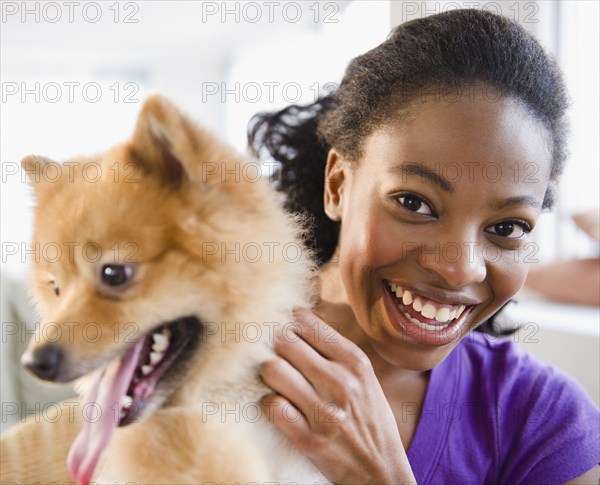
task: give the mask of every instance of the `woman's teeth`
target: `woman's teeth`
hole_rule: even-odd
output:
[[[411,322],[428,331],[439,331],[445,329],[454,320],[460,318],[466,308],[465,305],[442,305],[429,300],[419,295],[414,294],[408,290],[404,290],[399,286],[392,283],[388,282],[392,292],[396,297],[406,307],[412,307],[413,310],[430,320],[434,320],[441,325],[433,325],[429,323],[425,323],[410,315],[401,307],[400,308],[403,313]]]

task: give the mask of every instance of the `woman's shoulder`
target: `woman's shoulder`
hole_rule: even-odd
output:
[[[461,373],[457,390],[460,395],[470,394],[498,406],[498,414],[512,414],[513,421],[542,419],[546,420],[563,419],[562,413],[570,412],[570,418],[574,413],[598,420],[600,415],[597,407],[582,386],[572,377],[563,371],[538,359],[520,348],[511,338],[499,338],[473,331],[457,346],[453,366],[467,371]]]
[[[546,480],[550,477],[565,476],[564,481],[584,473],[600,460],[600,415],[598,408],[580,384],[573,378],[557,368],[542,362],[522,350],[510,337],[502,339],[479,333],[473,333],[464,339],[456,350],[460,353],[456,357],[461,369],[469,369],[468,373],[461,378],[458,393],[464,399],[484,399],[483,405],[494,410],[493,426],[497,444],[498,462],[507,482],[528,477],[526,481]]]
[[[478,332],[470,332],[457,347],[455,359],[462,361],[460,365],[469,367],[472,371],[471,375],[474,380],[489,382],[497,391],[497,398],[501,398],[504,394],[511,393],[516,390],[521,396],[528,389],[540,391],[539,386],[543,386],[546,391],[558,389],[565,389],[577,396],[584,395],[590,398],[580,384],[572,377],[556,367],[541,361],[521,348],[511,336],[505,337],[496,337]]]
[[[600,412],[583,388],[570,376],[522,351],[516,342],[509,338],[501,339],[479,333],[471,333],[463,338],[444,361],[432,370],[428,390],[421,414],[418,428],[408,453],[419,483],[480,483],[511,484],[517,483],[560,484],[579,476],[594,467],[600,459]]]

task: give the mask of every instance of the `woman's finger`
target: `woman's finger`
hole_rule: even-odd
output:
[[[358,360],[363,361],[368,360],[363,351],[359,349],[356,345],[338,332],[310,310],[303,308],[295,308],[293,314],[295,320],[298,324],[297,331],[302,338],[324,357],[332,361],[347,363],[353,363]]]
[[[309,424],[304,415],[288,400],[284,397],[278,394],[268,394],[261,401],[261,405],[263,412],[269,421],[275,424],[297,447],[303,451],[310,447],[310,442],[312,434]]]
[[[289,401],[308,418],[310,416],[311,408],[318,400],[317,393],[311,384],[302,374],[302,373],[289,362],[283,358],[277,358],[263,364],[261,371],[261,376],[266,384]]]
[[[293,333],[293,336],[280,336],[276,339],[274,348],[277,354],[291,364],[315,389],[321,388],[323,384],[330,383],[333,377],[332,372],[332,362],[327,359],[322,355],[298,334]]]

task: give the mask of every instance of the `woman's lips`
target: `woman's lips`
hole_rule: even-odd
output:
[[[417,294],[388,281],[384,281],[384,298],[387,310],[394,327],[414,341],[429,345],[443,345],[454,340],[460,329],[464,326],[467,316],[475,305],[465,305],[461,304],[455,305],[439,303]]]
[[[400,306],[402,310],[406,312],[409,318],[417,320],[416,324],[422,323],[426,325],[441,326],[447,326],[452,320],[459,319],[467,307],[464,305],[455,305],[439,303],[410,291],[390,282],[386,282],[391,294]]]

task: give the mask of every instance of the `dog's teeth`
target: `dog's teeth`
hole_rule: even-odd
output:
[[[121,403],[123,408],[129,408],[133,403],[133,398],[128,395],[126,395],[122,397]]]
[[[141,369],[143,375],[147,375],[151,373],[153,371],[154,367],[151,365],[143,365],[142,364]]]
[[[158,334],[157,332],[152,335],[154,342],[152,346],[152,350],[156,352],[162,353],[168,348],[169,344],[169,338],[162,333]]]
[[[164,355],[162,352],[151,352],[149,356],[150,358],[150,365],[154,366],[155,365],[162,360],[162,359]]]

